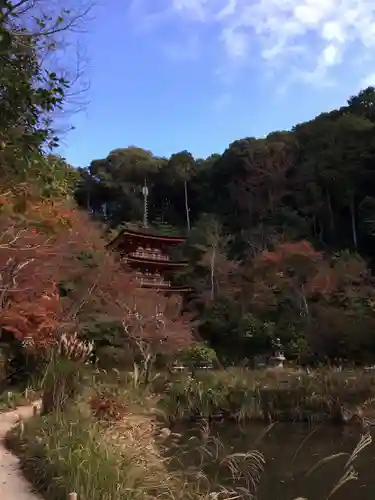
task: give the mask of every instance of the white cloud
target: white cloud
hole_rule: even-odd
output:
[[[333,66],[339,63],[341,58],[340,55],[339,48],[333,44],[328,44],[330,45],[325,46],[322,52],[321,57],[321,63],[324,67],[328,67]]]
[[[221,35],[221,39],[230,57],[239,58],[243,58],[248,55],[249,45],[249,35],[246,31],[233,30],[229,28],[223,28]]]
[[[206,19],[208,0],[172,0],[172,5],[174,9],[184,15],[189,14],[193,18],[200,21],[204,21]]]
[[[300,75],[303,79],[318,80],[328,79],[345,59],[345,64],[357,63],[357,71],[366,69],[358,67],[358,59],[366,53],[367,61],[370,52],[375,63],[375,0],[164,0],[163,4],[169,1],[165,10],[170,18],[171,12],[185,21],[192,22],[192,31],[196,22],[200,29],[206,24],[217,28],[211,32],[218,33],[217,39],[227,60],[237,63],[253,62],[259,59],[264,63]]]

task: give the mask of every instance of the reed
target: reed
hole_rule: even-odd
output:
[[[163,462],[151,454],[150,441],[145,433],[125,432],[125,437],[115,434],[117,439],[108,439],[109,429],[105,429],[87,413],[71,411],[65,413],[53,414],[43,417],[38,417],[25,423],[22,435],[14,431],[7,439],[8,445],[18,453],[25,474],[47,498],[66,500],[70,492],[76,491],[80,500],[108,500],[153,497],[156,490],[159,498],[170,498],[169,491],[172,479],[163,467]]]
[[[180,435],[169,432],[167,441],[155,419],[146,414],[140,415],[125,413],[122,418],[111,421],[95,418],[89,405],[82,400],[62,411],[43,416],[35,415],[31,420],[24,423],[22,434],[17,427],[7,437],[8,446],[17,452],[26,475],[46,498],[65,500],[72,491],[76,492],[79,500],[177,500],[251,500],[256,497],[266,464],[263,455],[255,449],[242,453],[234,453],[226,449],[219,439],[211,435],[208,421],[201,425],[199,436],[195,438],[195,444],[189,443],[189,453],[194,452],[197,458],[194,463],[187,466],[180,457],[184,454]],[[365,434],[346,461],[342,476],[338,482],[332,485],[328,498],[349,481],[355,480],[358,476],[355,466],[356,459],[371,442],[371,434]],[[310,474],[341,455],[337,454],[319,461],[311,470]],[[168,452],[174,447],[179,450],[178,455]],[[131,398],[131,390],[126,397]]]
[[[8,446],[17,452],[26,475],[47,498],[66,500],[71,492],[76,492],[79,500],[233,500],[249,500],[255,498],[265,465],[264,456],[255,449],[244,453],[234,453],[225,449],[222,443],[210,434],[208,420],[205,421],[193,448],[198,459],[188,466],[180,462],[182,454],[180,436],[167,429],[163,433],[152,409],[158,398],[152,394],[152,384],[138,383],[137,373],[111,375],[95,372],[80,381],[86,385],[73,393],[81,396],[65,398],[64,405],[57,404],[55,411],[43,416],[36,414],[28,421],[22,423],[22,433],[18,425],[7,437]],[[235,369],[223,372],[198,373],[195,377],[180,375],[170,380],[165,397],[158,397],[167,410],[164,414],[183,418],[194,415],[210,417],[220,410],[239,419],[246,418],[264,417],[267,410],[272,416],[283,415],[293,419],[303,411],[315,414],[332,411],[331,406],[342,400],[353,404],[372,395],[374,377],[370,375],[359,379],[354,376],[318,372],[311,376],[292,373],[259,373]],[[371,436],[367,433],[347,461],[340,481],[332,486],[331,495],[344,484],[357,478],[354,463],[357,457],[371,441]],[[54,370],[53,387],[60,387],[62,377],[66,375],[65,370]],[[336,457],[332,456],[318,463],[315,470]],[[167,452],[174,446],[180,449],[178,456]]]
[[[177,376],[170,382],[160,400],[160,407],[170,420],[205,418],[232,418],[238,421],[246,420],[299,421],[319,422],[330,421],[342,421],[344,409],[354,415],[365,406],[371,411],[367,403],[375,398],[375,376],[360,371],[339,373],[326,370],[318,371],[311,374],[295,371],[254,371],[239,369],[202,373],[197,373],[194,377],[184,374]]]
[[[76,492],[79,500],[166,499],[171,500],[176,499],[207,500],[214,498],[225,499],[232,498],[245,499],[253,497],[262,473],[264,462],[263,456],[257,450],[246,454],[234,454],[225,456],[213,453],[214,439],[197,443],[197,449],[205,461],[201,466],[177,470],[169,467],[169,459],[163,456],[155,438],[158,433],[157,425],[149,418],[129,415],[120,424],[112,425],[97,421],[91,416],[88,408],[82,404],[79,411],[61,412],[42,417],[37,416],[24,424],[22,435],[17,428],[7,438],[7,445],[18,454],[26,476],[46,498],[65,500],[72,491]],[[204,470],[206,465],[214,460],[220,465],[221,474],[225,472],[233,478],[224,485],[208,477]],[[235,484],[238,479],[241,483],[241,488]]]

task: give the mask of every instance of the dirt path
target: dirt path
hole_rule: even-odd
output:
[[[20,471],[18,458],[8,451],[4,445],[4,438],[6,434],[17,421],[20,414],[24,420],[33,415],[33,406],[20,407],[16,410],[4,413],[0,413],[0,496],[1,500],[41,500],[40,496],[32,492],[31,486],[25,479]]]

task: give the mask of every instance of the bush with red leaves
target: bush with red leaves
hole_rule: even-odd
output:
[[[95,417],[101,420],[121,420],[126,412],[126,407],[117,399],[112,395],[107,395],[103,394],[101,395],[96,395],[91,398],[89,403],[92,411]]]

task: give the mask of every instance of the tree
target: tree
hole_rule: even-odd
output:
[[[195,266],[202,269],[204,282],[203,298],[208,288],[208,296],[210,301],[214,301],[217,294],[223,292],[222,287],[225,287],[230,279],[230,274],[234,271],[235,265],[229,262],[226,254],[231,237],[225,234],[220,223],[214,216],[207,214],[203,214],[190,235],[188,243],[192,248],[189,253],[194,249],[194,254]],[[191,286],[194,286],[194,280],[192,280]]]
[[[355,114],[370,120],[370,121],[374,122],[375,118],[375,112],[374,108],[375,100],[375,87],[371,86],[365,89],[361,90],[358,94],[351,97],[348,101],[348,111]]]
[[[193,156],[187,151],[181,151],[183,152],[176,153],[171,156],[168,163],[168,168],[171,176],[174,182],[183,182],[185,207],[186,221],[188,232],[191,228],[190,213],[188,198],[188,188],[187,190],[188,183],[192,176],[194,172],[195,166],[195,161]]]
[[[139,339],[147,343],[158,342],[157,336],[149,334],[154,331],[155,320],[160,321],[160,313],[166,328],[162,338],[166,349],[172,349],[180,339],[183,345],[188,344],[191,338],[190,330],[184,326],[186,334],[178,336],[177,332],[182,330],[178,317],[170,306],[151,290],[145,297],[142,290],[137,289],[131,273],[124,268],[106,248],[106,242],[97,228],[87,220],[87,216],[63,201],[41,201],[30,199],[27,193],[21,204],[19,195],[4,193],[2,197],[3,212],[0,217],[2,228],[0,244],[1,298],[0,323],[3,330],[13,333],[20,342],[27,340],[27,345],[37,349],[56,344],[63,332],[76,332],[94,317],[105,314],[128,326],[134,319],[135,311],[142,319],[137,335]],[[124,331],[124,343],[127,337]]]
[[[304,241],[295,243],[286,243],[280,244],[272,251],[266,251],[259,255],[254,261],[255,287],[255,292],[264,290],[264,286],[271,288],[273,294],[275,290],[282,290],[282,293],[292,300],[293,307],[296,307],[299,314],[309,317],[309,309],[306,290],[312,277],[316,275],[318,265],[322,259],[322,254],[314,250],[309,242]],[[257,299],[262,301],[262,295]]]
[[[72,9],[66,4],[60,8],[57,2],[52,2],[48,5],[39,0],[21,0],[17,2],[4,1],[0,17],[0,27],[2,35],[1,54],[3,65],[3,96],[19,100],[25,98],[25,91],[34,93],[40,100],[30,101],[29,106],[40,106],[48,113],[62,102],[57,99],[67,97],[56,92],[55,101],[48,94],[53,94],[56,89],[56,83],[68,82],[68,87],[72,86],[77,75],[67,75],[67,71],[60,69],[60,80],[57,71],[48,70],[48,56],[62,49],[66,52],[68,47],[64,40],[65,33],[80,28],[91,9],[92,5],[75,4]],[[33,85],[29,86],[30,78],[33,78]],[[21,106],[16,112],[25,111]],[[44,88],[46,92],[42,92],[43,85],[49,83]],[[49,97],[48,105],[43,105]],[[22,101],[27,105],[27,100]]]
[[[87,207],[94,212],[95,216],[102,218],[115,227],[128,219],[140,221],[143,217],[143,208],[142,187],[145,181],[152,183],[163,164],[164,160],[154,156],[148,151],[135,147],[112,150],[105,159],[93,160],[88,169],[80,170],[81,178],[75,194],[77,202],[82,206]]]
[[[276,131],[263,138],[246,137],[235,141],[220,155],[212,155],[204,159],[195,159],[186,151],[173,154],[169,159],[154,157],[151,153],[137,150],[116,150],[108,156],[113,159],[111,167],[107,159],[92,163],[89,171],[82,172],[79,188],[80,203],[98,214],[105,206],[109,225],[115,227],[123,220],[135,222],[140,219],[142,200],[138,186],[142,186],[145,176],[150,190],[150,223],[157,231],[168,224],[171,231],[180,232],[187,226],[190,234],[182,254],[190,263],[178,279],[192,289],[184,305],[198,317],[200,334],[211,341],[221,355],[236,343],[249,353],[265,347],[275,331],[280,335],[290,355],[312,360],[321,353],[332,358],[340,353],[358,360],[361,345],[371,354],[373,347],[370,334],[373,316],[368,302],[371,298],[371,278],[367,271],[374,268],[375,173],[375,144],[373,108],[374,90],[371,86],[350,98],[347,104],[295,126],[289,131]],[[348,269],[357,269],[355,277],[349,278]],[[325,322],[331,326],[332,336],[325,332]]]
[[[59,111],[64,110],[66,115],[68,101],[74,96],[75,99],[83,89],[80,85],[81,71],[77,69],[78,74],[57,66],[54,57],[62,50],[69,54],[69,46],[66,42],[66,33],[80,27],[91,6],[79,5],[70,10],[67,4],[60,8],[57,2],[46,3],[39,0],[21,0],[17,2],[3,1],[0,16],[0,65],[2,69],[0,77],[0,158],[1,172],[0,181],[2,186],[10,186],[20,182],[30,182],[35,187],[40,177],[40,185],[48,176],[47,184],[51,185],[51,168],[54,163],[46,159],[44,152],[56,146],[59,138],[56,132],[56,118]],[[62,170],[60,162],[56,177],[60,176]]]

